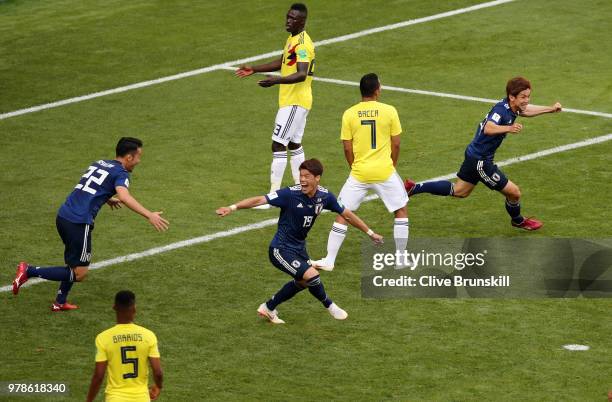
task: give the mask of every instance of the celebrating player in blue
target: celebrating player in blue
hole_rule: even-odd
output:
[[[511,225],[526,230],[537,230],[542,226],[542,222],[534,218],[526,218],[521,215],[520,199],[521,195],[519,187],[507,178],[493,161],[496,150],[502,143],[508,133],[517,134],[522,131],[522,124],[516,122],[517,116],[532,117],[547,113],[554,113],[562,111],[562,106],[558,102],[549,107],[530,105],[531,85],[529,81],[522,77],[515,77],[508,81],[506,88],[507,96],[494,106],[479,125],[474,138],[465,151],[465,159],[457,174],[458,178],[454,184],[447,180],[417,183],[409,179],[405,181],[405,188],[410,196],[422,193],[463,198],[468,197],[479,181],[484,183],[489,189],[501,192],[506,198],[505,207],[511,218]]]
[[[140,162],[143,144],[138,138],[122,137],[116,147],[116,158],[112,160],[100,160],[91,164],[74,189],[59,209],[56,219],[56,227],[65,246],[64,257],[66,266],[42,267],[29,265],[25,262],[19,262],[16,276],[13,282],[13,293],[17,295],[21,286],[31,277],[38,277],[49,280],[61,282],[55,302],[51,306],[52,311],[72,310],[79,307],[67,302],[67,296],[74,283],[85,279],[91,259],[91,233],[94,228],[94,220],[101,207],[106,203],[113,209],[121,208],[122,204],[146,218],[157,231],[165,231],[170,223],[161,216],[162,212],[152,212],[142,206],[129,192],[129,174]]]
[[[269,204],[281,208],[277,231],[269,247],[269,258],[273,265],[280,270],[292,276],[293,280],[287,283],[268,301],[259,305],[257,313],[277,325],[285,322],[278,317],[277,306],[290,299],[305,288],[324,305],[335,319],[344,320],[349,315],[331,300],[326,293],[318,272],[312,265],[306,250],[306,238],[316,219],[324,208],[341,215],[352,225],[366,233],[376,243],[382,243],[383,238],[371,230],[359,217],[339,203],[331,192],[319,185],[323,169],[322,163],[315,159],[309,159],[300,164],[300,184],[292,187],[283,188],[266,195],[249,198],[227,207],[218,208],[216,213],[223,217],[238,209],[252,208],[260,205]]]

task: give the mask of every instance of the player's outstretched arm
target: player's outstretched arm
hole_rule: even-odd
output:
[[[164,231],[168,229],[169,221],[161,217],[162,211],[152,212],[147,209],[143,206],[131,195],[126,187],[118,186],[116,189],[118,199],[129,208],[147,219],[152,226],[158,231]]]
[[[87,396],[87,402],[91,402],[95,400],[100,388],[103,381],[107,366],[107,360],[102,362],[96,362],[94,373],[92,377],[89,389]]]
[[[489,136],[500,135],[508,133],[512,133],[514,134],[519,133],[522,129],[522,124],[516,122],[511,125],[497,125],[491,121],[487,121],[484,128],[484,134]]]
[[[347,208],[346,207],[341,215],[348,223],[362,231],[368,235],[374,243],[379,244],[383,244],[383,236],[377,234],[368,227],[357,215]]]
[[[150,387],[149,394],[151,400],[156,400],[158,397],[160,395],[163,383],[163,371],[162,371],[160,358],[149,357],[149,362],[152,370],[154,382],[156,382]]]
[[[556,113],[562,111],[562,106],[558,101],[554,105],[550,106],[540,106],[528,104],[526,108],[520,115],[524,117],[534,117],[542,114],[551,113]]]
[[[307,77],[308,73],[309,63],[303,62],[297,62],[297,72],[283,77],[277,76],[268,75],[265,79],[258,81],[258,85],[265,87],[270,87],[277,84],[293,84],[305,81]]]
[[[257,206],[267,204],[266,196],[257,196],[242,200],[238,202],[227,207],[221,207],[216,210],[217,215],[223,217],[228,215],[234,211],[238,209],[245,209],[252,208]]]
[[[277,71],[281,69],[282,61],[282,57],[269,63],[254,66],[246,65],[241,65],[235,72],[235,76],[242,78],[246,77],[258,72],[270,72]]]

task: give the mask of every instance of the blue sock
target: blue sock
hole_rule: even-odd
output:
[[[513,222],[517,224],[520,224],[524,219],[520,213],[520,202],[513,203],[507,199],[506,198],[505,206],[506,210],[510,216]]]
[[[449,181],[445,180],[435,181],[420,183],[416,184],[411,194],[412,195],[423,193],[429,193],[435,195],[444,196],[448,196],[453,195],[453,183]]]
[[[74,277],[72,269],[68,268],[67,266],[59,267],[60,266],[52,267],[40,267],[28,266],[27,271],[28,277],[39,277],[47,280],[56,281],[74,281]]]
[[[56,298],[56,302],[59,304],[63,304],[66,303],[67,298],[68,294],[74,283],[73,281],[62,281],[59,288]]]
[[[271,299],[266,302],[268,309],[273,310],[280,304],[290,299],[298,293],[304,289],[293,280],[286,283]]]
[[[313,296],[323,303],[326,308],[330,306],[333,302],[327,296],[319,275],[318,275],[307,281],[307,285],[310,292]]]

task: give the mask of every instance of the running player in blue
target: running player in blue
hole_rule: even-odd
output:
[[[13,285],[13,293],[17,295],[21,286],[31,277],[38,277],[49,280],[61,282],[55,302],[51,306],[52,311],[72,310],[79,307],[67,302],[67,296],[74,283],[85,279],[91,259],[91,233],[94,228],[94,220],[101,207],[106,203],[113,209],[121,208],[122,204],[144,217],[159,231],[165,231],[170,223],[161,216],[162,212],[152,212],[142,206],[129,192],[129,174],[140,161],[143,143],[137,138],[122,137],[116,147],[116,158],[112,160],[100,160],[91,164],[59,210],[56,219],[56,227],[65,247],[64,254],[65,266],[43,267],[29,265],[25,262],[19,263]]]
[[[562,111],[562,106],[558,102],[551,106],[540,106],[530,105],[531,85],[529,81],[522,77],[515,77],[508,81],[506,87],[507,96],[494,106],[479,125],[472,141],[465,150],[465,159],[457,174],[458,178],[454,184],[447,180],[427,182],[417,184],[408,178],[405,182],[405,188],[410,196],[422,193],[463,198],[468,197],[478,182],[484,183],[489,189],[498,191],[505,196],[505,207],[511,218],[511,225],[526,230],[537,230],[544,224],[535,218],[526,218],[521,215],[520,199],[521,195],[519,187],[508,179],[493,161],[496,150],[502,143],[508,133],[517,134],[523,129],[522,124],[515,122],[518,117],[532,117],[547,113],[554,113]]]
[[[323,169],[322,163],[315,159],[309,159],[300,164],[300,185],[283,188],[269,194],[245,199],[230,206],[217,209],[216,213],[223,217],[238,209],[252,208],[261,205],[268,204],[281,208],[277,231],[269,247],[269,259],[275,267],[294,278],[287,283],[268,301],[260,305],[257,311],[259,315],[278,325],[285,322],[278,317],[276,309],[278,305],[290,299],[306,287],[314,297],[319,300],[335,319],[344,320],[349,315],[331,300],[326,293],[318,272],[312,265],[306,250],[306,238],[318,215],[325,209],[329,210],[341,215],[352,225],[366,233],[377,244],[382,243],[383,238],[371,230],[359,217],[339,203],[333,194],[319,185]]]

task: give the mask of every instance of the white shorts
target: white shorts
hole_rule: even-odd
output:
[[[377,183],[362,183],[350,175],[341,190],[338,198],[346,208],[352,211],[357,210],[367,194],[368,190],[372,190],[378,195],[385,205],[389,212],[393,212],[407,205],[409,199],[402,181],[398,174],[395,171],[386,181]]]
[[[306,123],[306,119],[309,111],[301,106],[294,105],[292,106],[286,106],[279,109],[276,116],[275,125],[272,136],[272,140],[287,146],[289,142],[297,143],[301,143]]]

